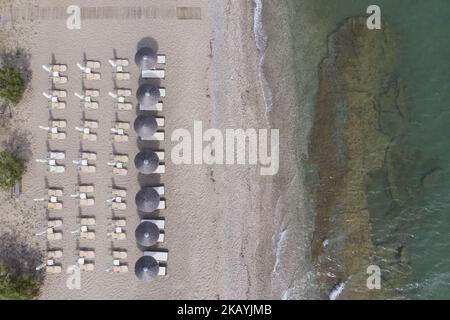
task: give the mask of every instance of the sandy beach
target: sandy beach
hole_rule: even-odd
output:
[[[1,213],[2,221],[13,221],[13,215],[24,224],[16,227],[31,247],[39,247],[43,254],[47,247],[45,237],[35,237],[34,233],[45,228],[47,218],[63,218],[63,240],[50,243],[51,248],[63,249],[64,255],[61,261],[64,270],[77,262],[77,246],[95,249],[95,270],[81,273],[81,289],[69,290],[66,285],[68,274],[46,275],[40,299],[247,299],[271,297],[270,274],[273,268],[271,177],[261,177],[257,166],[237,165],[174,165],[170,160],[171,147],[170,134],[179,127],[192,131],[194,121],[202,121],[204,128],[267,128],[267,122],[257,71],[258,58],[252,28],[252,1],[233,2],[192,0],[188,1],[79,1],[80,6],[93,8],[82,22],[80,30],[67,30],[64,11],[71,1],[30,1],[42,17],[32,21],[33,29],[25,29],[23,45],[30,55],[31,81],[24,100],[18,107],[18,125],[29,133],[32,153],[19,202]],[[110,134],[112,121],[134,122],[136,111],[118,113],[108,92],[113,90],[112,68],[107,61],[114,56],[130,59],[131,79],[117,85],[134,90],[132,102],[136,106],[134,95],[139,84],[138,68],[133,61],[139,41],[150,36],[157,44],[157,53],[166,55],[166,78],[159,83],[168,92],[163,100],[166,138],[158,147],[166,152],[166,173],[148,180],[138,179],[138,173],[131,161],[127,177],[113,177],[108,163],[113,152],[128,154],[132,162],[138,151],[138,138],[132,129],[128,143],[113,143]],[[141,185],[164,185],[167,208],[159,212],[159,217],[165,219],[165,241],[157,246],[169,252],[166,275],[148,283],[139,282],[134,274],[134,264],[143,253],[136,246],[134,231],[139,222],[134,197]],[[83,111],[74,92],[81,92],[83,81],[76,64],[85,58],[101,62],[102,79],[98,81],[84,81],[84,87],[100,90],[99,110]],[[42,92],[48,92],[51,86],[49,76],[40,66],[50,64],[53,58],[56,63],[68,64],[68,83],[57,87],[68,91],[66,110],[50,110]],[[127,264],[131,270],[125,274],[113,274],[105,271],[112,265],[110,232],[111,217],[125,217],[127,239],[114,246],[128,251]],[[46,157],[48,149],[66,152],[65,174],[49,174],[44,164],[36,163],[33,159]],[[64,189],[63,210],[47,212],[43,205],[31,200],[45,195],[47,187]],[[81,211],[70,194],[75,193],[77,184],[95,184],[95,206]],[[96,217],[95,241],[80,240],[70,232],[80,227],[77,223],[80,213]],[[62,142],[48,142],[46,133],[39,126],[46,126],[50,118],[67,120],[67,139]],[[97,152],[96,174],[81,174],[71,162],[79,157],[80,150]],[[127,211],[114,215],[107,203],[113,185],[127,189]],[[99,121],[98,142],[82,142],[74,126],[80,126],[82,119]],[[195,7],[201,9],[201,19],[177,19],[176,6]],[[130,7],[142,8],[140,16],[120,15],[120,12],[135,12]],[[112,7],[109,12],[97,7]]]

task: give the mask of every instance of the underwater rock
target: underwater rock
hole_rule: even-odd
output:
[[[423,188],[428,189],[429,189],[437,185],[442,181],[443,181],[444,175],[444,170],[440,168],[434,168],[424,175],[421,180],[421,184]]]

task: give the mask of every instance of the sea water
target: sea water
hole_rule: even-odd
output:
[[[338,28],[346,18],[354,16],[368,16],[366,10],[369,5],[376,4],[380,7],[383,20],[387,22],[395,36],[398,58],[393,74],[403,84],[407,123],[396,136],[394,143],[402,146],[402,155],[398,169],[404,189],[411,195],[410,200],[397,202],[395,206],[390,205],[384,195],[389,188],[388,184],[382,182],[370,184],[364,192],[368,193],[372,243],[379,249],[385,245],[395,243],[399,254],[405,254],[405,267],[397,276],[399,281],[387,283],[382,281],[382,286],[391,286],[385,292],[385,298],[429,298],[450,298],[450,2],[446,0],[380,0],[376,2],[364,0],[281,0],[278,5],[289,6],[290,18],[284,22],[290,24],[295,55],[296,64],[294,70],[300,75],[294,79],[305,81],[301,74],[313,69],[318,70],[320,59],[307,53],[313,51],[324,57],[326,53],[327,36]],[[267,33],[274,37],[276,24],[267,20],[262,23]],[[396,266],[387,264],[381,269],[392,274],[399,271]],[[285,297],[296,297],[295,291],[305,289],[291,287]],[[277,88],[273,81],[269,85],[275,95]],[[318,91],[313,89],[302,94],[316,95]],[[318,77],[310,77],[310,81],[317,86]],[[275,8],[267,0],[260,5]],[[277,104],[271,106],[272,112],[276,112]],[[314,98],[309,106],[314,110]],[[271,42],[270,36],[267,40],[268,47]],[[299,110],[305,106],[298,104]],[[428,179],[424,188],[424,179]]]

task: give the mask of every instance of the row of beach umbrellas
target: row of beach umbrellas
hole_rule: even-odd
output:
[[[157,244],[160,234],[160,230],[156,224],[150,221],[142,221],[135,230],[135,237],[137,242],[140,246],[148,248]],[[135,200],[138,210],[145,213],[151,213],[158,209],[160,202],[160,195],[153,187],[144,187],[135,195]],[[152,280],[158,275],[160,267],[158,262],[154,257],[150,256],[144,255],[135,263],[135,274],[138,279],[145,282]],[[136,155],[134,162],[137,169],[141,174],[151,174],[159,167],[160,160],[156,152],[150,149],[144,149]],[[158,126],[157,122],[154,116],[146,113],[141,113],[136,119],[134,123],[134,129],[138,136],[145,140],[149,139],[157,132]],[[157,104],[160,100],[160,89],[148,84],[144,84],[139,87],[137,94],[138,103],[143,109],[147,109]],[[141,70],[155,68],[157,61],[157,56],[153,50],[149,48],[141,48],[137,53],[135,57],[135,62],[140,66]]]

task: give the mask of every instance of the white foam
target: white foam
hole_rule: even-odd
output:
[[[259,54],[259,75],[263,96],[265,102],[266,108],[266,112],[270,112],[272,109],[272,93],[264,73],[264,69],[265,53],[267,45],[267,37],[264,31],[262,19],[262,13],[263,7],[262,0],[254,0],[255,7],[254,12],[254,31],[256,44]]]
[[[330,293],[329,298],[331,300],[336,300],[343,291],[345,287],[345,283],[341,283]]]

